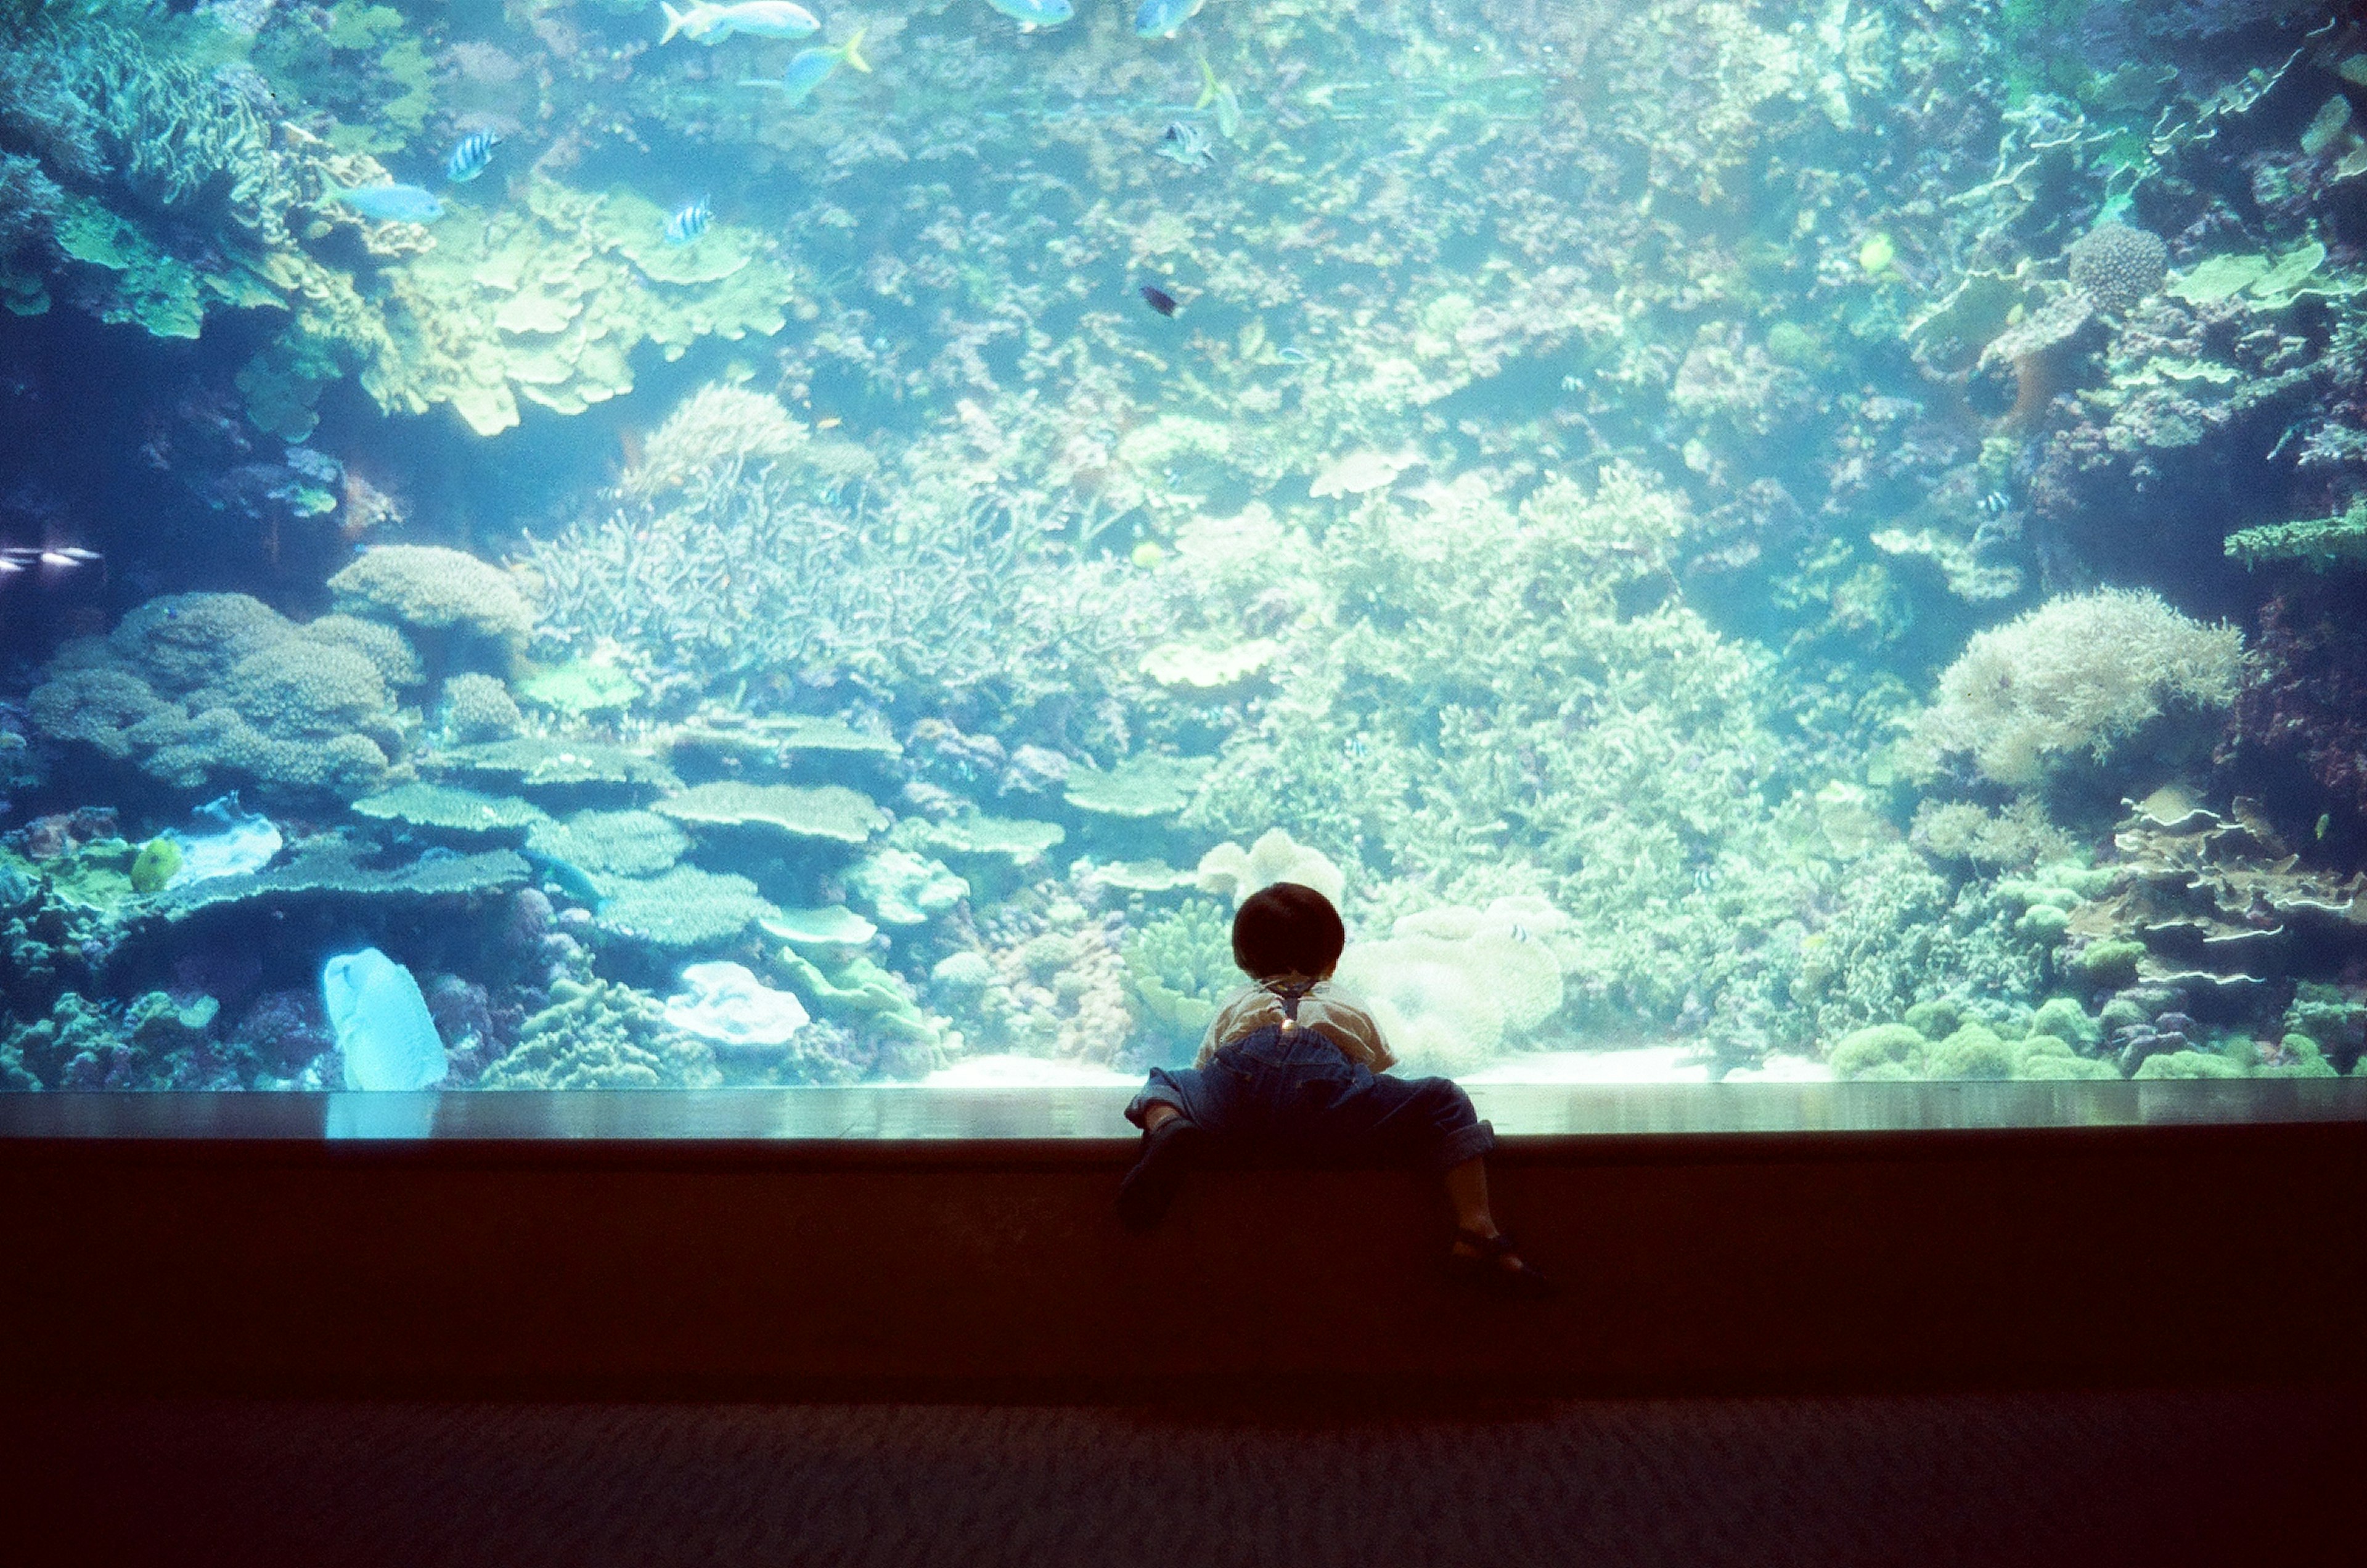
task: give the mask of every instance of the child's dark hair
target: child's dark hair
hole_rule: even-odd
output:
[[[1344,949],[1345,934],[1342,919],[1330,900],[1312,887],[1280,881],[1252,894],[1240,905],[1232,928],[1232,951],[1237,964],[1252,978],[1264,979],[1285,975],[1322,976],[1333,969]]]

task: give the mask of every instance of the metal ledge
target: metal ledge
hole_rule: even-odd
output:
[[[0,1095],[0,1141],[29,1139],[657,1143],[1101,1143],[1132,1137],[1121,1112],[1131,1093],[1124,1088],[933,1089],[910,1085],[688,1091],[459,1092],[445,1094],[55,1093]],[[2367,1122],[2367,1078],[2124,1082],[1965,1082],[1710,1085],[1473,1085],[1478,1111],[1508,1139],[1913,1133]]]

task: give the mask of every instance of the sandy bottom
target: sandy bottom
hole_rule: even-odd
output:
[[[1139,1086],[1143,1076],[1088,1064],[1053,1060],[1005,1054],[969,1057],[928,1075],[921,1083],[924,1088],[1046,1088]]]
[[[1712,1059],[1700,1049],[1682,1043],[1619,1048],[1534,1053],[1514,1057],[1478,1071],[1458,1075],[1458,1081],[1468,1084],[1650,1084],[1710,1083],[1713,1070]],[[1823,1081],[1831,1076],[1823,1065],[1797,1056],[1773,1056],[1761,1067],[1733,1070],[1722,1080],[1727,1083]]]
[[[1713,1068],[1707,1054],[1684,1043],[1532,1053],[1457,1076],[1466,1084],[1649,1084],[1709,1083]],[[1139,1086],[1142,1076],[1091,1065],[1005,1054],[969,1057],[929,1075],[921,1084],[925,1088],[1050,1088]],[[1734,1070],[1723,1082],[1822,1082],[1831,1076],[1823,1065],[1801,1057],[1778,1055],[1761,1067]]]

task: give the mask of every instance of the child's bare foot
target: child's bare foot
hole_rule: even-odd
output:
[[[1485,1232],[1459,1227],[1448,1258],[1450,1275],[1455,1280],[1506,1294],[1539,1299],[1556,1293],[1547,1278],[1520,1257],[1511,1237],[1491,1228]]]

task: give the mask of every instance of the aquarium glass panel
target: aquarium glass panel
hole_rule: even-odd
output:
[[[1234,910],[1272,884],[1316,888],[1345,919],[1330,1025],[1353,1013],[1367,1064],[1482,1084],[2340,1077],[2359,1061],[2367,987],[2367,31],[2352,7],[2263,0],[809,0],[0,1],[0,1087],[16,1091],[1122,1086],[1195,1061],[1235,991]]]

